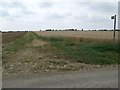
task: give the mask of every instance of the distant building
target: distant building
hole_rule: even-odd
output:
[[[120,0],[118,3],[118,29],[120,29]]]

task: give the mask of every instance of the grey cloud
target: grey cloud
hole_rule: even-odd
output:
[[[100,13],[100,15],[94,14],[91,15],[93,16],[89,16],[87,13],[86,15],[74,16],[73,18],[77,21],[79,21],[83,23],[84,22],[96,23],[100,23],[105,22],[109,20],[110,20],[110,16],[108,15],[103,15],[103,17]]]
[[[0,3],[0,7],[5,8],[26,8],[22,3],[18,2],[12,2],[10,3],[1,1]]]
[[[59,19],[66,18],[72,15],[72,13],[58,14],[60,13],[53,13],[48,17],[54,19]]]
[[[110,20],[110,19],[109,15],[108,17],[101,17],[95,16],[93,17],[89,19],[88,18],[89,22],[100,23]]]
[[[93,3],[90,7],[90,9],[94,10],[94,11],[106,13],[116,12],[117,10],[117,3],[109,2],[99,2],[101,3],[95,2],[97,3]]]
[[[117,2],[76,2],[76,5],[80,6],[84,6],[89,8],[91,10],[97,12],[109,13],[117,11]]]
[[[0,13],[1,18],[2,17],[6,17],[10,15],[8,11],[1,10]]]
[[[65,16],[58,14],[54,14],[50,15],[50,18],[58,19],[62,18],[66,17]]]
[[[55,4],[52,2],[40,2],[39,6],[44,8],[48,8],[53,6]]]
[[[91,2],[75,2],[75,4],[79,6],[84,5],[82,6],[87,5],[91,5]]]
[[[0,18],[1,16],[4,20],[7,16],[7,21],[14,21],[20,18],[22,16],[20,15],[12,15],[8,12],[10,11],[4,10],[0,10]]]
[[[35,12],[33,12],[27,9],[23,9],[22,12],[24,14],[29,14],[27,15],[35,14]]]
[[[26,8],[22,3],[16,2],[14,2],[12,3],[13,7],[15,7]]]

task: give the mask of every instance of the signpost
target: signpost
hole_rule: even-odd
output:
[[[114,19],[114,24],[113,37],[113,46],[115,46],[115,36],[116,24],[116,15],[115,15],[110,18],[113,19]]]
[[[120,31],[120,0],[118,3],[118,28]]]

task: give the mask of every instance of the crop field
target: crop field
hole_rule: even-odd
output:
[[[2,42],[3,44],[8,43],[15,40],[16,39],[21,37],[26,33],[24,32],[3,32],[2,35]]]
[[[12,77],[15,75],[23,73],[32,74],[40,73],[45,72],[69,71],[84,70],[82,69],[91,70],[89,69],[104,67],[110,65],[114,65],[114,66],[118,64],[118,49],[120,46],[116,44],[114,48],[111,43],[106,43],[105,40],[108,40],[108,42],[112,42],[112,32],[104,32],[90,31],[92,32],[84,31],[82,32],[78,31],[72,32],[74,31],[56,31],[52,32],[44,31],[42,32],[14,32],[2,33],[2,40],[3,44],[2,49],[3,76],[8,77]],[[117,33],[119,32],[116,32],[116,41],[117,39]],[[98,41],[102,42],[103,43],[98,43]]]
[[[37,34],[41,36],[53,37],[57,37],[61,36],[59,37],[69,38],[67,39],[82,41],[82,40],[85,41],[83,40],[87,41],[91,41],[104,42],[110,42],[111,44],[113,37],[113,31],[44,31],[42,32],[36,32]],[[118,31],[116,31],[116,36],[115,39],[116,37],[116,42],[118,42]]]

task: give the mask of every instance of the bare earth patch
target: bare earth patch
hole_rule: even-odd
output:
[[[35,39],[34,39],[31,44],[33,44],[31,45],[36,47],[37,46],[42,46],[47,44],[47,42],[41,40]]]

